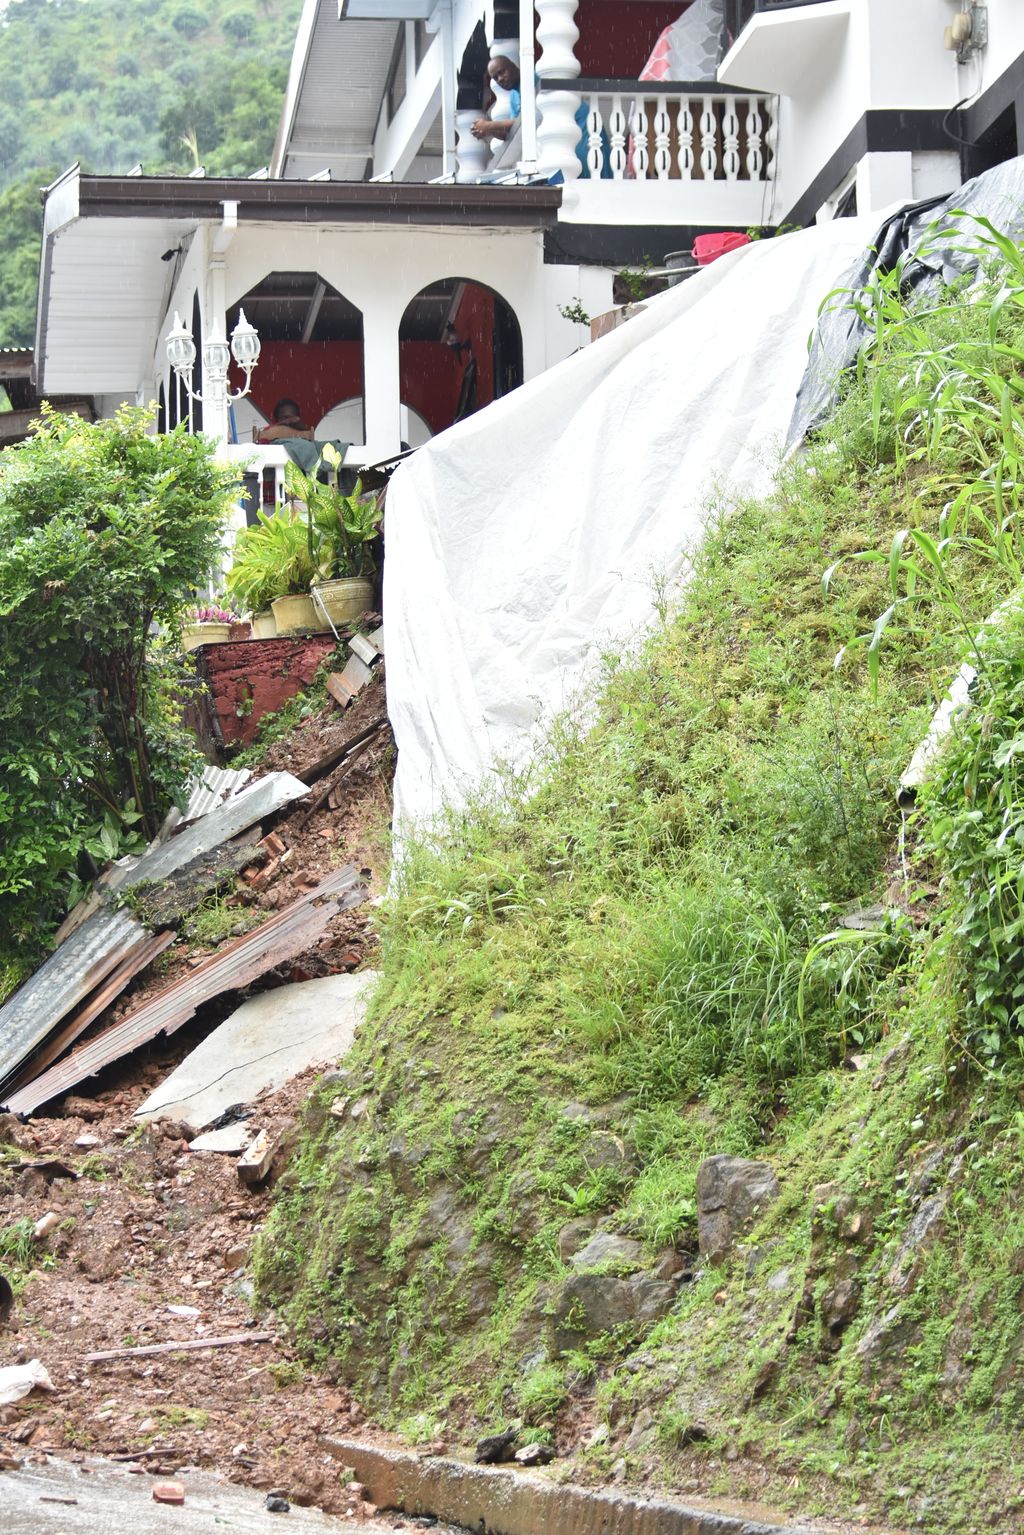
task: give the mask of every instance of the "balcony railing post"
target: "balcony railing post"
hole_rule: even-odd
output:
[[[683,97],[680,103],[677,128],[679,143],[677,158],[681,179],[692,180],[694,167],[693,140],[694,123],[689,97]]]
[[[669,179],[671,164],[670,137],[671,121],[667,108],[666,98],[658,98],[654,119],[655,145],[654,165],[657,179],[661,181]]]
[[[475,138],[472,133],[472,125],[482,115],[479,109],[456,111],[455,122],[457,136],[456,149],[457,167],[456,182],[472,182],[486,171],[490,152],[487,142]]]
[[[538,94],[541,120],[538,132],[538,160],[540,169],[551,174],[560,171],[566,184],[580,176],[581,164],[576,152],[581,132],[575,117],[582,100],[577,92],[562,90],[543,90]],[[580,34],[574,20],[577,0],[536,0],[537,22],[536,37],[542,48],[536,70],[542,80],[574,80],[580,75],[580,65],[573,51]]]
[[[758,97],[751,97],[748,102],[746,120],[746,132],[747,142],[746,165],[747,178],[751,180],[760,180],[763,167],[762,138],[763,121],[760,112],[760,103]]]
[[[702,109],[699,123],[701,139],[700,162],[704,180],[711,181],[715,179],[718,163],[717,135],[718,125],[713,99],[706,97],[702,101]]]
[[[622,100],[620,94],[613,94],[609,120],[610,162],[613,180],[620,181],[624,179],[627,161],[626,139],[627,133],[627,118],[622,106]]]

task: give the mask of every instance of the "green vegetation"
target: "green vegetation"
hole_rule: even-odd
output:
[[[256,1262],[259,1294],[279,1306],[307,1353],[350,1379],[385,1422],[412,1425],[426,1412],[452,1437],[522,1419],[550,1431],[568,1397],[590,1396],[609,1433],[574,1470],[601,1477],[623,1456],[630,1476],[836,1511],[853,1508],[936,1532],[1009,1527],[1019,1513],[1018,1477],[1005,1446],[1022,1422],[1024,1205],[1019,1196],[1022,1096],[1024,620],[1019,602],[1018,460],[1024,449],[1024,267],[991,236],[992,275],[979,291],[910,315],[898,299],[899,273],[860,299],[874,321],[873,341],[831,425],[761,504],[713,506],[685,587],[634,663],[608,662],[596,724],[559,723],[545,759],[412,848],[384,915],[382,984],[341,1079],[321,1085]],[[768,1159],[782,1190],[727,1264],[697,1268],[655,1324],[624,1311],[587,1335],[568,1239],[593,1228],[638,1240],[645,1266],[694,1267],[696,1169],[714,1152]],[[966,656],[979,679],[919,811],[904,819],[894,789],[936,706]]]
[[[181,612],[218,558],[221,533],[234,485],[232,473],[215,464],[210,443],[184,434],[148,435],[149,413],[125,407],[114,419],[92,425],[47,410],[37,434],[4,454],[0,478],[0,610],[5,635],[0,670],[0,962],[6,985],[10,964],[37,955],[91,859],[107,862],[142,834],[149,837],[198,758],[194,740],[180,724],[183,674],[174,645],[152,638],[154,624],[175,637]]]
[[[270,159],[301,0],[231,0],[223,8],[165,0],[13,0],[0,14],[0,249],[5,281],[0,306],[0,346],[32,344],[40,233],[39,188],[77,160],[89,172],[122,174],[139,161],[147,172],[186,172],[203,163],[211,175],[247,175]]]

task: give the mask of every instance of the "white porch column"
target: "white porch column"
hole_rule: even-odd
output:
[[[537,166],[537,143],[536,62],[534,28],[534,0],[519,0],[520,44],[519,52],[521,108],[521,157],[519,167],[523,173],[532,174]]]
[[[537,93],[541,120],[537,135],[537,153],[539,169],[551,175],[560,170],[566,184],[577,178],[582,168],[575,152],[581,131],[574,119],[582,98],[575,92],[541,90]],[[574,20],[578,0],[536,0],[536,9],[539,19],[535,35],[542,48],[536,71],[541,79],[576,79],[580,73],[580,65],[573,50],[580,34]]]
[[[457,61],[455,56],[451,0],[442,0],[434,14],[436,18],[442,44],[441,79],[442,175],[447,176],[454,175],[456,171],[455,132],[457,93]]]
[[[366,461],[374,462],[398,451],[400,447],[400,374],[399,331],[401,312],[386,302],[366,305],[363,313],[364,335],[364,405]]]

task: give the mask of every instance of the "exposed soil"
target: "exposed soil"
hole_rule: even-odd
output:
[[[221,942],[267,918],[345,863],[354,863],[368,882],[370,900],[334,919],[315,946],[247,990],[220,996],[170,1039],[161,1038],[37,1113],[28,1125],[0,1121],[0,1230],[54,1212],[60,1225],[32,1248],[39,1259],[0,1338],[0,1363],[42,1359],[57,1389],[0,1409],[0,1460],[79,1452],[132,1458],[150,1472],[193,1466],[214,1468],[234,1479],[339,1513],[348,1507],[338,1464],[323,1450],[322,1437],[358,1428],[363,1417],[348,1393],[314,1377],[279,1341],[87,1364],[83,1355],[114,1348],[275,1330],[273,1319],[253,1316],[246,1266],[251,1244],[269,1208],[271,1183],[287,1154],[289,1131],[318,1072],[311,1071],[256,1103],[249,1123],[285,1140],[267,1183],[253,1189],[238,1182],[235,1157],[190,1152],[178,1125],[137,1126],[131,1117],[143,1100],[209,1031],[255,990],[362,967],[375,948],[373,897],[383,885],[382,836],[388,824],[394,748],[387,722],[339,782],[336,810],[326,803],[310,813],[308,801],[261,829],[279,837],[286,853],[268,856],[256,882],[237,876],[219,898],[228,909],[238,907],[239,923]],[[348,710],[329,705],[271,748],[255,776],[283,767],[301,778],[314,764],[387,713],[383,669]],[[177,940],[94,1025],[93,1033],[124,1016],[215,950],[188,935],[188,922]],[[24,1163],[58,1161],[78,1176],[66,1178]],[[311,785],[321,792],[331,774]]]
[[[120,1080],[89,1100],[88,1117],[38,1118],[15,1133],[32,1160],[55,1159],[78,1171],[78,1179],[56,1178],[9,1163],[0,1177],[0,1225],[56,1213],[61,1226],[38,1245],[39,1266],[17,1301],[2,1351],[5,1363],[40,1358],[57,1389],[0,1409],[0,1452],[20,1457],[72,1451],[128,1457],[152,1472],[172,1472],[188,1466],[214,1467],[234,1479],[338,1512],[346,1507],[338,1463],[323,1451],[321,1436],[358,1427],[363,1417],[347,1393],[315,1378],[278,1342],[86,1364],[82,1356],[97,1350],[274,1330],[273,1319],[253,1315],[245,1266],[254,1235],[268,1211],[270,1193],[240,1185],[233,1156],[189,1152],[177,1126],[157,1124],[140,1131],[130,1117],[142,1100],[196,1041],[193,1035],[154,1049],[147,1063],[127,1063]],[[310,1072],[258,1103],[251,1122],[279,1133],[290,1127],[316,1073]],[[83,1137],[96,1139],[96,1146],[74,1146]]]

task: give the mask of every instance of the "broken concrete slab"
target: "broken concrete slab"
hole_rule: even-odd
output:
[[[251,1126],[244,1120],[200,1135],[189,1142],[189,1151],[197,1153],[209,1152],[230,1155],[240,1155],[245,1149],[251,1138]]]
[[[142,1105],[135,1116],[143,1120],[175,1118],[199,1128],[214,1121],[229,1106],[249,1102],[265,1090],[275,1090],[312,1065],[335,1062],[346,1052],[364,1012],[365,997],[377,976],[372,972],[331,976],[277,988],[247,1001],[196,1048]]]

